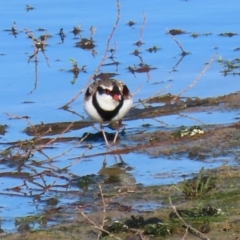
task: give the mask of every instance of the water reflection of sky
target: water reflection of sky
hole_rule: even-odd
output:
[[[16,115],[29,116],[32,124],[79,120],[78,116],[69,113],[58,108],[71,99],[81,90],[100,62],[106,46],[107,39],[116,20],[116,3],[112,1],[92,1],[87,0],[59,1],[53,2],[44,0],[40,1],[34,1],[27,2],[34,10],[27,12],[24,4],[20,1],[0,1],[1,16],[0,27],[1,102],[0,109],[0,116],[1,124],[8,124],[7,133],[1,137],[1,142],[23,140],[29,138],[22,132],[28,123],[22,120],[9,119],[6,112]],[[151,3],[143,1],[120,1],[121,9],[121,17],[109,48],[114,48],[115,42],[117,50],[114,58],[121,63],[117,68],[113,66],[102,67],[102,72],[115,72],[119,74],[118,78],[125,81],[133,93],[140,87],[135,97],[135,101],[146,98],[168,87],[162,94],[167,93],[177,94],[191,84],[214,54],[218,53],[216,60],[220,57],[225,60],[232,60],[239,57],[239,51],[234,51],[239,45],[239,36],[227,37],[222,37],[218,34],[228,32],[239,33],[238,18],[240,8],[236,1],[226,1],[220,0],[216,3],[204,1],[151,1]],[[182,178],[182,174],[194,173],[204,166],[209,168],[221,165],[226,160],[204,163],[190,160],[184,157],[180,159],[152,158],[144,154],[129,153],[122,157],[133,168],[131,172],[138,183],[142,183],[147,185],[171,183]],[[195,86],[187,91],[183,96],[196,97],[206,97],[217,96],[240,90],[239,76],[222,76],[223,66],[215,61]],[[32,199],[20,197],[13,199],[20,204],[12,205],[13,197],[0,195],[1,208],[2,228],[7,229],[13,229],[13,218],[17,216],[33,214],[36,206],[32,205]],[[167,123],[167,127],[151,119],[128,121],[126,133],[133,134],[144,124],[151,124],[149,132],[159,128],[176,127],[183,125],[194,125],[199,124],[188,118],[173,115],[159,118]],[[50,65],[49,68],[42,53],[38,55],[38,64],[37,75],[33,61],[28,64],[28,57],[33,53],[32,42],[22,30],[27,28],[36,38],[45,33],[37,30],[43,28],[52,36],[47,42],[46,54]],[[127,70],[128,66],[139,65],[140,59],[130,54],[136,49],[135,42],[139,41],[140,31],[143,20],[143,12],[146,17],[146,21],[142,34],[143,44],[140,50],[143,62],[157,68],[151,71],[148,83],[146,73],[133,75]],[[91,26],[97,27],[93,38],[96,45],[97,56],[93,57],[90,52],[75,47],[76,42],[81,38],[75,38],[71,32],[77,25],[83,28],[82,37],[90,38],[89,30]],[[101,169],[103,156],[83,160],[68,170],[73,174],[80,175],[96,173]],[[194,117],[207,124],[226,124],[234,121],[235,112],[219,112],[210,113],[194,113]],[[185,56],[176,68],[177,72],[172,69],[181,58],[181,51],[175,42],[165,32],[171,29],[181,29],[189,33],[175,36],[186,52],[192,53]],[[75,161],[70,159],[80,155],[84,149],[78,148],[65,156],[61,157],[54,163],[57,167],[62,168]],[[73,74],[67,71],[71,68],[70,57],[78,62],[79,66],[86,65],[87,73],[80,73],[76,83],[72,85]],[[46,150],[47,154],[54,156],[69,149],[73,143],[55,143],[56,148]],[[1,191],[20,184],[21,180],[12,178],[1,178]],[[81,115],[86,116],[82,107],[82,95],[69,107]],[[92,127],[71,132],[66,135],[81,137],[84,132],[95,132]],[[101,142],[87,153],[92,154],[106,150]],[[18,33],[15,37],[5,30],[11,28],[15,20]],[[150,53],[145,50],[156,45],[161,48],[157,53]],[[61,27],[66,35],[63,44],[58,34]],[[31,93],[33,89],[36,75],[38,79],[37,89]],[[131,20],[137,23],[132,28],[126,24]],[[35,153],[35,160],[43,160],[40,154]],[[109,156],[109,165],[114,164],[114,159]],[[8,171],[7,166],[3,165],[0,171]],[[191,37],[191,33],[201,34],[196,38]],[[33,103],[24,104],[25,100]],[[2,144],[2,149],[8,146]],[[207,36],[202,34],[212,33]],[[106,63],[111,62],[107,58]],[[191,117],[192,113],[186,113]]]

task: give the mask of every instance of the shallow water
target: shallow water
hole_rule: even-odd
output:
[[[26,12],[26,6],[20,2],[0,2],[1,15],[0,28],[1,43],[0,48],[1,82],[1,94],[0,119],[2,124],[7,124],[7,133],[1,137],[1,150],[6,150],[8,142],[30,139],[23,131],[30,124],[22,119],[14,119],[14,116],[28,116],[31,124],[36,124],[53,122],[76,121],[80,119],[78,115],[59,109],[74,97],[86,85],[89,78],[99,64],[105,51],[108,37],[116,21],[117,9],[115,1],[57,1],[53,6],[51,2],[43,0],[27,3],[36,8]],[[240,86],[239,76],[230,74],[223,76],[224,64],[216,60],[222,59],[230,61],[239,57],[239,51],[234,51],[239,45],[239,35],[231,37],[220,36],[221,33],[239,33],[238,19],[239,5],[234,1],[225,1],[219,0],[217,4],[207,2],[181,1],[161,2],[156,0],[149,3],[142,2],[120,1],[120,12],[121,17],[110,43],[110,48],[116,47],[115,60],[121,62],[117,67],[113,65],[100,67],[102,72],[114,72],[119,74],[116,78],[124,80],[134,94],[135,106],[139,99],[144,99],[158,93],[178,94],[188,87],[194,81],[210,60],[217,53],[215,60],[195,85],[184,93],[183,97],[214,97],[238,91]],[[136,183],[148,185],[173,183],[183,179],[183,175],[195,174],[201,167],[212,168],[227,163],[235,163],[224,158],[205,161],[194,161],[182,156],[169,158],[165,157],[152,158],[144,153],[122,154],[123,160],[134,169],[129,172]],[[23,184],[24,177],[14,177],[5,176],[0,179],[1,192],[0,199],[2,229],[14,230],[14,218],[34,214],[44,211],[44,199],[57,195],[62,205],[66,202],[64,198],[53,191],[45,192],[38,185],[28,182],[28,186],[22,187],[22,192],[7,190]],[[97,174],[102,166],[103,156],[75,160],[84,152],[84,148],[78,147],[66,154],[58,157],[50,164],[42,154],[36,153],[20,171],[33,175],[48,169],[59,170],[69,166],[66,172],[59,174],[67,178],[89,174]],[[157,119],[163,121],[165,126],[152,119],[126,121],[126,135],[135,134],[143,129],[142,124],[152,124],[145,130],[152,131],[166,126],[169,128],[196,125],[201,121],[205,124],[227,124],[236,121],[237,111],[219,111],[210,114],[206,112],[187,115],[196,118],[199,122],[177,115],[165,116]],[[46,33],[50,34],[45,51],[50,67],[42,53],[38,54],[37,72],[33,59],[28,63],[29,56],[34,52],[32,39],[27,38],[26,29],[36,38]],[[149,76],[145,73],[130,73],[127,68],[131,66],[138,66],[141,62],[139,58],[131,54],[137,47],[133,44],[140,40],[144,43],[139,49],[142,62],[156,69],[150,71]],[[92,52],[75,47],[76,42],[80,41],[81,37],[90,38],[90,26],[95,27],[94,39],[96,55],[92,56]],[[49,157],[55,157],[71,148],[76,142],[53,143],[53,148],[43,149]],[[181,51],[177,44],[165,31],[179,28],[187,33],[174,36],[188,54],[181,61]],[[73,85],[73,73],[69,71],[72,67],[69,58],[74,59],[80,67],[86,65],[86,73],[81,72]],[[86,117],[82,107],[83,94],[70,105],[70,110],[77,112],[82,117]],[[37,179],[37,183],[46,184],[66,184],[67,179],[45,176],[44,181]],[[18,172],[15,164],[1,161],[0,172]],[[88,150],[89,155],[105,151],[104,141],[93,143],[93,148]],[[81,137],[84,132],[97,132],[91,127],[69,132],[63,136]],[[78,26],[82,27],[81,35],[74,36],[71,31]],[[15,20],[17,35],[12,35],[10,30]],[[66,36],[62,42],[58,33],[62,27]],[[151,53],[146,50],[154,46],[160,47],[159,51]],[[35,201],[32,195],[44,192],[39,201]],[[109,155],[108,160],[109,167],[115,163],[115,159]],[[130,144],[123,136],[120,140],[120,144]],[[33,167],[33,161],[39,162],[43,161],[42,165]],[[127,25],[130,20],[137,23],[131,27]],[[71,186],[72,191],[80,191],[76,186]],[[197,38],[191,37],[192,33],[200,34]],[[37,89],[33,88],[37,78]],[[109,58],[104,63],[112,63]],[[13,114],[12,119],[6,113]],[[46,30],[39,32],[39,27]],[[65,190],[60,186],[57,190]]]

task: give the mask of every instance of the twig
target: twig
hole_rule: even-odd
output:
[[[210,66],[215,59],[217,54],[217,53],[210,59],[209,63],[206,64],[206,65],[201,72],[194,81],[181,92],[176,96],[172,99],[171,103],[177,102],[175,101],[184,93],[194,86],[200,79],[206,71]]]
[[[104,223],[106,216],[106,209],[107,205],[106,205],[102,189],[101,185],[99,185],[99,188],[102,201],[103,207],[103,217],[101,225],[98,226],[95,222],[94,222],[85,214],[83,213],[85,212],[81,212],[81,215],[90,222],[93,226],[95,228],[101,231],[99,232],[98,236],[98,239],[101,239],[102,232],[104,232],[108,234],[109,236],[114,238],[118,240],[123,240],[120,238],[115,236],[105,229],[104,228]]]
[[[186,239],[188,232],[188,227],[186,227],[184,236],[183,236],[181,240],[186,240]]]
[[[186,55],[183,55],[183,53],[177,63],[173,66],[172,70],[168,72],[170,73],[176,70],[176,68],[180,63]]]
[[[146,21],[146,16],[144,12],[143,15],[143,21],[141,26],[140,29],[139,41],[137,42],[141,43],[136,46],[138,46],[137,50],[138,52],[142,44],[142,41],[143,31],[145,27]],[[140,59],[141,61],[143,60],[141,59]]]
[[[65,133],[73,126],[74,122],[70,123],[72,124],[68,124],[70,125],[60,133],[62,134],[57,135],[57,136],[46,143],[47,144],[41,145],[37,148],[36,147],[37,152],[40,148],[41,149],[47,145],[49,145],[56,141],[57,139],[61,138],[61,136]]]
[[[146,99],[141,100],[140,98],[139,101],[142,105],[143,104],[157,97],[158,96],[159,96],[171,86],[171,84],[169,84],[162,89],[157,92],[157,93]],[[140,105],[139,103],[138,105],[134,106],[136,107]]]
[[[45,33],[44,40],[38,39],[33,36],[32,32],[27,29],[23,29],[27,35],[32,41],[33,46],[34,50],[34,52],[30,57],[29,55],[28,63],[34,56],[35,68],[35,78],[34,87],[30,92],[30,94],[34,91],[36,90],[38,81],[38,57],[37,57],[39,52],[41,51],[43,54],[46,62],[49,68],[50,66],[48,59],[48,58],[45,53],[45,48],[47,44],[48,35],[49,34]]]
[[[40,149],[38,150],[40,154],[44,155],[48,160],[49,161],[53,161],[53,160],[58,158],[64,155],[65,155],[77,147],[87,138],[89,134],[86,134],[86,136],[82,138],[81,139],[80,141],[75,144],[70,148],[56,156],[52,157],[50,157],[43,152],[42,149]],[[81,155],[81,156],[77,158],[74,162],[66,167],[63,168],[67,168],[72,166],[76,164],[79,160],[80,159],[84,157],[86,152],[90,149],[90,146],[87,146],[85,150]]]
[[[59,108],[65,108],[77,99],[85,90],[89,84],[94,78],[95,75],[99,72],[101,67],[103,63],[106,59],[107,57],[107,53],[109,49],[110,43],[114,33],[118,25],[120,18],[120,0],[118,0],[116,1],[117,9],[117,18],[112,30],[108,38],[105,50],[102,58],[99,64],[92,75],[89,78],[85,86],[78,92],[76,96],[71,99],[71,100],[61,107]]]
[[[210,238],[196,229],[192,227],[192,226],[187,223],[186,222],[179,214],[176,208],[172,203],[171,197],[169,197],[169,201],[170,205],[171,206],[173,210],[176,215],[184,225],[185,227],[189,229],[198,237],[204,240],[210,240]]]
[[[101,185],[99,185],[99,188],[102,201],[103,205],[103,212],[104,214],[101,226],[103,227],[104,226],[104,222],[106,217],[106,210],[107,204],[106,206],[105,200],[103,194]]]
[[[103,228],[100,226],[99,226],[94,222],[83,212],[81,212],[81,215],[92,224],[93,227],[99,230],[108,234],[109,236],[114,238],[118,240],[122,240],[122,239],[116,236],[115,236],[108,231]]]
[[[35,77],[34,86],[32,90],[30,92],[31,95],[37,88],[38,82],[38,61],[35,61]]]
[[[102,201],[103,207],[103,214],[101,226],[102,230],[104,228],[104,224],[106,217],[106,210],[107,204],[106,206],[105,200],[103,194],[101,185],[99,185],[99,188]],[[98,236],[98,239],[100,239],[102,234],[101,235],[101,231]]]
[[[37,147],[31,149],[29,153],[28,152],[28,157],[33,153],[36,151],[45,156],[48,160],[49,161],[51,161],[62,156],[66,154],[75,148],[80,144],[87,138],[89,134],[88,134],[70,148],[64,152],[56,156],[51,158],[46,155],[42,150],[45,147],[53,143],[58,139],[71,128],[74,123],[75,122],[72,122],[62,132],[54,138],[50,140],[46,143]],[[30,122],[26,116],[17,116],[9,113],[5,113],[7,116],[16,119],[22,119],[26,121],[34,130],[35,128],[35,126]],[[50,128],[40,135],[35,136],[32,141],[36,142],[40,140],[44,135],[50,132],[51,132],[51,128]],[[89,148],[88,146],[83,153],[80,158],[84,157],[85,154]],[[22,147],[20,143],[19,149],[20,148]],[[79,160],[75,160],[74,163],[78,161]],[[36,129],[35,131],[37,132]],[[25,143],[24,141],[23,143]]]
[[[27,116],[19,116],[6,112],[5,113],[6,115],[11,118],[16,119],[21,119],[25,120],[28,124],[29,125],[34,128],[34,124],[33,124],[29,121]]]
[[[185,52],[180,43],[174,38],[172,34],[169,33],[169,31],[167,31],[167,34],[170,35],[170,36],[178,46],[181,50],[182,52],[182,54],[183,56],[187,54],[187,52]]]
[[[135,235],[139,237],[140,239],[141,240],[147,240],[150,238],[145,238],[143,235],[143,231],[138,230],[140,229],[129,228],[129,231],[135,233]]]
[[[163,125],[168,126],[169,126],[169,124],[163,121],[159,120],[154,117],[151,119]]]
[[[108,57],[111,59],[113,59],[117,49],[117,46],[115,42],[114,44],[114,49],[111,49],[111,55]]]
[[[78,163],[81,158],[83,158],[88,150],[91,149],[91,145],[88,145],[85,149],[85,151],[77,158],[76,158],[74,162],[69,165],[63,168],[65,168],[65,169],[73,166]],[[73,148],[68,149],[70,150],[66,152],[68,152],[75,148],[78,145],[87,138],[89,134],[88,134],[83,138],[82,138],[80,142],[72,147]]]
[[[190,117],[190,116],[184,114],[178,113],[179,116],[183,117],[188,118],[195,121],[200,123],[201,125],[205,125],[204,122],[203,122],[200,120],[194,117]]]
[[[33,124],[29,121],[27,116],[19,116],[5,112],[6,115],[11,118],[16,119],[20,119],[26,121],[28,125],[34,129],[36,133],[37,131],[34,124]],[[43,133],[34,137],[34,139],[33,139],[35,142],[42,138],[42,136],[43,136],[49,133],[50,131],[51,133],[51,129],[46,130],[44,133]]]

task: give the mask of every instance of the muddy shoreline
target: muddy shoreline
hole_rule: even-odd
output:
[[[168,240],[173,239],[179,239],[184,236],[186,229],[183,225],[177,218],[173,221],[170,217],[173,212],[174,205],[178,210],[195,213],[205,206],[211,206],[212,209],[217,209],[220,213],[207,216],[195,216],[183,215],[184,220],[199,231],[204,227],[208,226],[209,230],[204,234],[211,239],[237,239],[240,237],[239,232],[239,215],[240,193],[239,189],[240,167],[235,167],[223,166],[213,170],[204,170],[204,176],[211,176],[214,186],[210,191],[199,198],[195,199],[189,199],[182,193],[183,183],[179,183],[175,185],[157,186],[148,187],[138,186],[131,187],[125,186],[116,186],[112,189],[102,186],[105,208],[101,198],[96,199],[94,212],[87,214],[87,217],[98,226],[100,226],[104,217],[106,220],[104,226],[110,226],[115,220],[124,222],[133,216],[137,219],[141,217],[145,219],[154,218],[161,219],[162,223],[170,230],[170,234],[163,237],[159,236],[153,236],[149,239],[164,239]],[[98,231],[82,214],[84,210],[83,206],[75,206],[75,216],[71,223],[65,224],[61,224],[41,230],[29,230],[26,226],[18,229],[19,233],[13,234],[1,235],[1,239],[74,239],[97,239]],[[136,207],[148,202],[154,202],[160,205],[152,210],[146,210]],[[124,240],[128,236],[135,236],[130,229],[123,232],[111,234]],[[187,239],[193,240],[201,238],[190,231],[187,235]],[[64,218],[65,213],[61,213],[60,208],[56,214],[61,218]],[[169,205],[169,197],[171,197],[173,206]],[[143,233],[144,239],[148,239],[149,235]],[[104,239],[116,239],[113,237],[109,237],[105,236]],[[139,228],[138,231],[144,231],[144,228]],[[98,191],[95,196],[99,196],[100,192]],[[133,205],[133,202],[138,203]]]
[[[214,186],[202,196],[195,199],[190,199],[183,194],[183,182],[171,185],[145,187],[126,180],[128,176],[128,168],[124,168],[124,162],[115,165],[117,166],[105,167],[99,173],[106,177],[100,178],[95,175],[80,179],[77,184],[84,184],[89,181],[86,185],[91,185],[92,191],[79,193],[84,195],[88,194],[91,199],[89,203],[66,205],[57,206],[57,202],[49,207],[46,212],[33,218],[23,217],[16,225],[19,233],[13,234],[8,234],[3,231],[1,237],[5,239],[96,239],[99,232],[96,227],[101,225],[104,218],[104,227],[111,226],[115,220],[123,223],[133,216],[135,220],[156,218],[161,220],[169,233],[164,236],[153,236],[149,239],[179,239],[186,234],[186,227],[179,221],[173,222],[169,217],[174,208],[169,203],[170,196],[174,206],[182,211],[193,212],[199,211],[200,207],[209,206],[213,209],[218,209],[222,214],[198,218],[185,215],[183,218],[198,231],[202,232],[210,239],[240,239],[238,223],[240,218],[238,217],[240,168],[236,166],[228,166],[227,163],[221,167],[211,170],[204,170],[204,176],[211,176]],[[200,128],[196,126],[197,131],[192,134],[192,130],[180,128],[166,131],[144,132],[125,137],[133,143],[129,148],[121,144],[118,149],[91,155],[86,154],[83,158],[91,158],[97,155],[119,155],[130,152],[140,152],[151,157],[157,157],[162,155],[169,156],[187,155],[190,159],[204,161],[210,158],[225,157],[238,161],[239,157],[238,149],[240,136],[239,128],[240,124],[237,122],[226,125],[204,125]],[[224,97],[220,97],[218,107],[225,110],[233,108],[238,110],[240,94],[236,93]],[[134,235],[130,227],[128,230],[112,233],[114,237],[105,236],[104,239],[113,239],[117,237],[124,239]],[[52,227],[44,227],[47,222],[59,217],[61,223]],[[141,232],[143,239],[148,239],[151,235],[145,234],[143,226],[134,233]],[[189,230],[186,239],[200,239],[197,235]],[[41,226],[38,231],[31,227],[34,222]],[[203,106],[198,106],[202,109],[194,107],[195,111],[203,111]],[[24,146],[19,142],[10,144]],[[216,103],[211,110],[216,111]],[[99,183],[103,189],[99,192]],[[87,211],[87,218],[82,214]],[[67,141],[63,138],[58,141]],[[193,110],[189,108],[184,111]],[[47,141],[52,140],[47,137]],[[93,223],[97,224],[94,228]]]

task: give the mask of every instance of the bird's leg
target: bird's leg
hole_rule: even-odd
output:
[[[118,126],[113,142],[113,144],[117,144],[116,143],[118,136],[120,128],[122,122],[120,119],[118,122]]]
[[[116,155],[113,155],[113,156],[115,160],[116,165],[118,163]]]
[[[104,158],[103,164],[103,168],[105,168],[107,164],[107,155],[105,155]]]
[[[104,129],[103,125],[101,124],[100,123],[101,130],[106,144],[107,150],[108,151],[110,147],[110,146],[107,139]],[[103,167],[106,167],[107,161],[106,161],[107,159],[107,155],[105,155],[103,163]]]
[[[119,154],[118,156],[121,162],[121,163],[125,163],[121,155]]]
[[[104,128],[102,124],[100,124],[101,129],[106,145],[108,149],[110,145],[109,144],[105,133]]]

